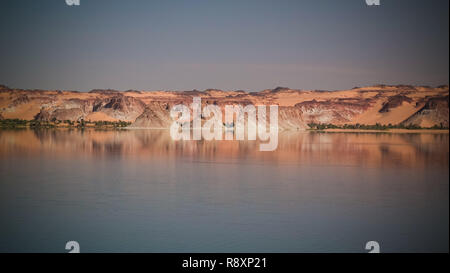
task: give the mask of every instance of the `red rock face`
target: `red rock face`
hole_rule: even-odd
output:
[[[294,105],[302,111],[303,115],[303,119],[308,123],[329,123],[338,124],[351,123],[354,117],[362,113],[366,110],[372,105],[373,101],[369,99],[352,99],[354,98],[344,99],[340,98],[338,99],[323,101],[318,102],[317,100],[307,101]]]
[[[388,100],[379,111],[381,113],[389,112],[391,110],[389,109],[395,108],[401,106],[404,101],[411,103],[412,101],[412,99],[404,95],[396,95],[388,98]]]
[[[146,107],[142,114],[138,116],[134,123],[130,127],[143,128],[169,128],[172,122],[170,115],[170,107],[168,103],[160,102],[152,102]]]
[[[280,129],[289,130],[289,129],[304,130],[309,128],[306,121],[304,120],[304,116],[302,110],[298,107],[280,107],[279,110],[279,117],[278,121]]]
[[[92,112],[101,112],[115,119],[120,120],[128,120],[133,121],[139,116],[143,113],[146,106],[142,101],[133,97],[126,96],[119,94],[112,97],[96,100],[92,108]]]
[[[409,118],[402,123],[408,125],[417,125],[425,127],[437,126],[440,127],[449,127],[449,95],[444,97],[436,97],[428,99],[426,103],[422,108]]]
[[[82,119],[96,121],[103,120],[128,121],[133,123],[131,127],[168,128],[172,122],[169,111],[175,104],[183,104],[190,106],[194,97],[201,97],[203,106],[207,104],[216,104],[224,111],[225,105],[279,105],[279,129],[307,129],[309,123],[356,124],[416,124],[424,127],[439,126],[448,127],[449,91],[448,86],[432,87],[417,87],[404,85],[396,86],[379,85],[340,91],[318,91],[296,90],[280,87],[259,92],[229,91],[210,89],[203,91],[141,91],[131,90],[123,92],[112,90],[94,90],[88,93],[72,91],[22,90],[0,86],[0,118],[12,118],[46,120],[69,120],[74,121]]]

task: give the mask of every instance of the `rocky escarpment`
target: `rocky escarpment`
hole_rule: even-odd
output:
[[[137,117],[135,121],[130,127],[133,128],[169,128],[173,120],[170,117],[170,107],[168,103],[152,102],[145,109],[141,115]]]
[[[142,114],[147,105],[141,101],[133,97],[125,96],[120,93],[107,93],[106,97],[98,97],[85,99],[75,98],[70,98],[61,102],[56,101],[49,103],[43,105],[38,113],[35,117],[36,120],[44,120],[48,121],[59,120],[68,120],[75,121],[83,119],[86,120],[111,120],[134,121],[138,116]]]
[[[68,120],[75,120],[77,121],[83,119],[85,115],[84,114],[81,108],[70,108],[68,109],[51,109],[53,110],[45,109],[41,109],[41,111],[35,116],[35,120],[44,121],[52,121],[59,120],[63,121]]]
[[[339,98],[338,99],[323,101],[317,101],[314,99],[311,101],[306,101],[295,105],[295,107],[301,110],[303,119],[307,123],[328,123],[339,124],[350,123],[357,116],[365,111],[373,104],[373,100],[369,99],[340,98]]]
[[[123,95],[119,94],[107,99],[98,99],[93,102],[92,112],[100,112],[115,119],[121,120],[125,120],[134,121],[137,117],[143,113],[146,106],[142,101],[133,97]]]
[[[429,127],[436,126],[449,128],[449,96],[444,97],[436,97],[428,99],[423,107],[413,115],[404,121],[403,124],[408,125],[418,125],[424,127]]]
[[[29,120],[34,119],[44,121],[63,120],[78,121],[123,121],[132,122],[131,127],[158,128],[168,128],[172,122],[170,110],[174,104],[183,104],[190,106],[194,97],[201,97],[203,105],[214,104],[224,110],[225,105],[279,105],[279,128],[284,129],[307,129],[309,123],[354,124],[391,124],[418,125],[424,127],[440,126],[448,128],[449,120],[449,86],[429,87],[402,85],[395,86],[381,85],[354,88],[349,90],[335,91],[297,90],[284,87],[264,90],[260,92],[226,91],[215,89],[184,91],[154,91],[130,90],[123,92],[109,89],[105,90],[98,89],[87,92],[52,90],[29,90],[15,89],[0,85],[0,118],[11,119],[15,118]]]
[[[378,111],[381,113],[385,113],[391,111],[389,110],[400,106],[405,102],[405,101],[409,103],[413,102],[412,101],[412,99],[404,95],[396,95],[389,98],[388,99],[383,105],[383,107]]]
[[[279,110],[279,117],[278,122],[280,130],[281,129],[287,130],[291,129],[302,130],[307,129],[309,128],[306,121],[304,120],[304,116],[302,110],[298,107],[280,107]]]

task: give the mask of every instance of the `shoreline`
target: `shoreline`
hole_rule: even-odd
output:
[[[321,130],[315,129],[307,129],[303,130],[279,130],[279,133],[299,132],[308,133],[306,132],[319,133],[385,133],[398,134],[417,133],[440,134],[448,134],[450,133],[449,129],[388,129],[384,130],[368,129],[325,129]],[[110,131],[119,130],[170,130],[170,128],[156,127],[124,127],[102,126],[87,126],[83,127],[73,126],[35,126],[37,127],[30,126],[26,126],[4,127],[0,126],[0,130],[29,129],[44,129],[65,130],[69,129],[72,130],[76,129],[83,130],[89,129],[100,130],[112,130]]]
[[[326,129],[322,130],[310,130],[308,131],[316,132],[320,132],[341,133],[349,132],[360,133],[396,133],[400,134],[409,133],[422,133],[443,134],[449,134],[449,129],[388,129],[384,130],[366,129]]]

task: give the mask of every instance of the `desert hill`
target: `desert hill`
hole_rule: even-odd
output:
[[[399,85],[380,85],[354,88],[349,90],[332,91],[312,90],[299,90],[282,87],[255,92],[235,91],[224,91],[215,89],[184,91],[153,91],[133,90],[123,91],[98,89],[87,92],[52,90],[31,90],[15,89],[0,85],[0,119],[53,120],[127,121],[132,123],[131,127],[168,128],[172,122],[169,113],[172,106],[179,103],[190,104],[194,96],[202,97],[202,103],[215,104],[221,106],[232,104],[279,105],[279,124],[281,129],[306,129],[309,123],[329,123],[338,125],[349,124],[400,124],[409,125],[413,124],[423,127],[440,126],[449,127],[449,85],[434,87]]]

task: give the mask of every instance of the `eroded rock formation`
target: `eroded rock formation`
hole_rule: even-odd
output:
[[[279,106],[279,125],[281,129],[307,129],[309,123],[356,124],[413,124],[425,127],[440,126],[449,127],[449,86],[440,86],[435,88],[403,85],[394,86],[382,85],[354,88],[349,90],[335,91],[297,90],[281,87],[256,92],[234,91],[224,91],[215,89],[184,91],[147,91],[129,90],[124,92],[113,90],[94,90],[87,92],[53,90],[28,90],[14,89],[0,85],[0,118],[11,118],[45,120],[56,120],[125,121],[132,122],[131,127],[158,128],[168,128],[172,122],[169,111],[173,105],[182,103],[189,106],[196,96],[201,97],[203,104],[215,104],[223,109],[225,105],[271,105],[275,104]]]

